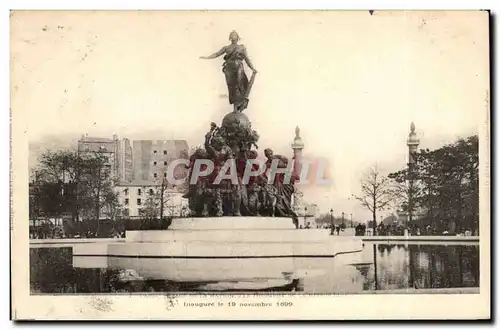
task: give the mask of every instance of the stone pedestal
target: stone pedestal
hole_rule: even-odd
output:
[[[169,230],[185,230],[194,231],[217,230],[258,230],[297,229],[293,223],[292,219],[288,218],[274,217],[204,217],[202,218],[179,218],[173,219],[171,225],[169,226]]]
[[[150,279],[162,279],[179,282],[240,281],[260,279],[273,280],[288,280],[309,276],[327,264],[346,265],[360,262],[361,252],[363,248],[361,239],[348,236],[330,236],[327,229],[297,230],[290,218],[244,217],[221,217],[219,218],[180,218],[174,220],[168,230],[128,231],[124,242],[109,243],[105,248],[101,245],[97,248],[84,245],[75,246],[73,253],[74,267],[92,267],[92,259],[101,267],[136,270],[142,277]]]

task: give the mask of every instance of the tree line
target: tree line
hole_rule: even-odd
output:
[[[456,233],[466,230],[477,230],[479,226],[479,152],[478,135],[466,137],[434,150],[422,149],[411,156],[415,160],[405,167],[386,176],[382,175],[376,166],[369,169],[361,181],[361,194],[353,196],[366,208],[372,213],[372,219],[376,231],[377,224],[376,220],[377,212],[391,208],[395,208],[408,214],[409,225],[415,225],[421,228],[431,228],[433,232],[441,233],[445,231]]]
[[[103,217],[110,219],[116,218],[121,208],[117,193],[113,188],[116,182],[112,175],[111,165],[107,157],[101,153],[87,153],[83,155],[71,150],[60,150],[54,151],[48,150],[39,157],[39,163],[32,171],[32,182],[30,186],[30,199],[29,204],[30,218],[35,219],[39,217],[60,217],[64,215],[71,215],[71,219],[75,221],[82,219],[96,219]]]
[[[65,234],[74,235],[78,234],[89,235],[106,235],[121,232],[126,229],[131,230],[164,229],[168,226],[169,219],[173,214],[172,206],[167,204],[172,196],[164,183],[153,184],[145,188],[145,198],[142,206],[139,210],[139,219],[130,219],[127,206],[120,203],[119,192],[115,188],[118,183],[118,178],[113,175],[112,163],[104,153],[97,152],[81,154],[73,150],[63,149],[61,150],[47,150],[39,157],[37,166],[31,170],[31,181],[29,185],[29,218],[34,221],[34,231],[38,230],[37,235],[41,237],[53,237],[53,230],[64,228]],[[63,227],[54,226],[40,220],[52,218],[64,219],[62,223]]]
[[[359,222],[355,220],[351,221],[351,220],[345,217],[343,218],[339,216],[332,215],[328,213],[321,213],[316,220],[317,224],[330,226],[333,222],[333,225],[338,226],[343,226],[348,227],[355,226],[359,224]]]
[[[29,210],[31,219],[36,219],[40,217],[58,217],[70,215],[73,221],[84,220],[92,220],[103,218],[114,220],[121,216],[128,217],[128,214],[124,212],[124,205],[120,205],[119,192],[113,188],[119,183],[117,178],[113,176],[112,166],[110,161],[105,154],[99,152],[80,154],[76,151],[70,150],[48,150],[39,157],[39,163],[32,171],[32,181],[30,188]],[[139,210],[141,218],[154,219],[172,213],[167,204],[171,197],[168,189],[168,185],[163,182],[151,186],[145,191],[146,195],[143,207]]]

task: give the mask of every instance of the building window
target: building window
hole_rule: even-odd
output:
[[[155,173],[153,174],[154,178],[157,178],[157,173]]]
[[[164,161],[164,165],[166,166],[167,165],[167,161]]]
[[[124,201],[124,205],[129,205],[129,200],[127,197]]]
[[[153,153],[156,154],[157,152],[158,151],[154,150]]]
[[[165,149],[163,152],[164,155],[167,155],[167,151]]]
[[[141,195],[141,189],[139,187],[138,191],[138,195]]]
[[[153,164],[154,165],[156,166],[157,164],[156,160]]]
[[[149,194],[152,195],[154,194],[153,189],[149,189]]]
[[[128,188],[124,190],[124,195],[127,196],[128,194]]]
[[[167,176],[167,173],[164,173],[164,178],[168,177]]]
[[[139,197],[137,200],[137,205],[141,205],[141,200]]]

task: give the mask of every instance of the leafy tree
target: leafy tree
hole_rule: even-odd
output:
[[[460,139],[455,142],[429,153],[433,163],[433,170],[436,177],[437,203],[438,208],[435,212],[434,218],[438,217],[443,220],[440,225],[451,232],[459,231],[465,229],[478,228],[479,208],[479,174],[478,167],[479,163],[478,154],[478,140],[477,136],[473,136],[466,139]]]
[[[30,197],[30,213],[35,217],[42,214],[50,216],[59,216],[63,213],[70,212],[74,221],[80,218],[89,219],[98,219],[102,209],[107,217],[114,219],[119,211],[118,195],[113,192],[114,181],[111,177],[111,169],[106,157],[99,153],[83,156],[72,150],[48,150],[40,156],[39,163],[34,172],[35,181],[31,188]]]
[[[70,150],[60,150],[54,151],[48,150],[40,156],[38,167],[33,171],[35,180],[37,187],[36,189],[39,193],[37,203],[40,212],[47,215],[55,215],[64,212],[71,212],[74,220],[78,215],[79,203],[83,201],[77,199],[79,186],[78,183],[82,181],[83,177],[83,169],[85,164],[77,152]]]
[[[423,192],[423,187],[419,180],[416,180],[414,173],[410,173],[410,171],[415,172],[415,167],[412,170],[406,169],[388,175],[388,179],[392,179],[392,192],[393,202],[397,205],[401,211],[408,213],[409,217],[408,221],[411,222],[413,216],[420,207],[422,202]]]
[[[441,232],[445,230],[455,232],[467,229],[477,229],[479,214],[479,179],[478,136],[470,136],[432,151],[428,149],[422,150],[416,155],[416,163],[413,169],[415,187],[419,189],[412,192],[415,202],[412,211],[419,209],[426,211],[426,223],[430,224],[434,230]],[[407,175],[405,170],[389,174],[389,177],[401,183]],[[406,208],[405,199],[398,199],[399,204],[402,209]]]
[[[62,150],[52,151],[48,150],[42,154],[39,159],[39,168],[35,171],[38,178],[45,182],[53,182],[53,183],[61,181],[66,182],[66,179],[73,181],[78,181],[80,178],[82,166],[80,157],[77,152],[68,150]]]

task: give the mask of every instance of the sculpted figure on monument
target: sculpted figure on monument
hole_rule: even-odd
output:
[[[212,122],[211,121],[210,128],[210,129],[205,136],[205,141],[210,140],[215,134],[219,132],[219,129],[216,123]]]
[[[256,216],[260,216],[261,214],[261,206],[260,195],[263,188],[263,187],[256,183],[257,182],[253,182],[248,184],[247,189],[247,196],[248,200],[247,202],[248,208],[250,215]]]
[[[208,181],[206,177],[198,178],[197,182],[193,184],[189,183],[188,187],[188,191],[182,196],[188,199],[188,205],[192,215],[199,217],[203,216],[205,209],[206,199],[206,195],[208,187]],[[189,169],[188,179],[190,179],[193,173],[194,166],[196,159],[207,159],[208,157],[207,151],[201,148],[197,148],[194,152],[189,158],[190,162]]]
[[[271,175],[270,170],[272,161],[274,157],[272,149],[268,148],[263,151],[267,159],[265,165],[266,169],[264,173],[261,177],[261,198],[262,208],[265,214],[274,217],[275,215],[276,207],[278,196],[278,191],[276,185],[276,178],[273,183],[269,183],[269,178]]]
[[[248,143],[249,143],[249,147],[250,149],[253,145],[257,150],[258,148],[258,147],[257,143],[260,137],[257,131],[253,130],[251,130]]]
[[[233,190],[231,180],[226,179],[221,181],[220,183],[214,183],[220,171],[226,162],[227,160],[235,158],[233,152],[229,146],[225,142],[222,136],[215,134],[210,139],[205,141],[205,148],[207,151],[209,158],[214,162],[214,170],[209,176],[210,187],[208,195],[209,215],[212,216],[219,216],[226,215],[227,211],[224,206],[227,205],[227,200],[230,199],[233,203],[233,199],[230,192]]]
[[[240,38],[236,31],[232,31],[229,36],[230,44],[222,47],[219,51],[208,56],[202,56],[201,59],[214,59],[224,55],[223,73],[224,73],[228,89],[229,97],[229,102],[234,108],[234,112],[241,112],[248,106],[248,97],[254,77],[257,72],[249,58],[245,46],[238,43]],[[243,62],[245,62],[252,71],[253,73],[250,83],[245,72]]]
[[[268,148],[264,152],[267,159],[266,164],[266,171],[265,178],[268,180],[270,176],[274,176],[274,180],[270,185],[267,181],[265,185],[264,204],[271,216],[292,217],[296,216],[292,206],[292,197],[294,190],[294,183],[296,179],[292,174],[290,182],[285,181],[286,175],[283,173],[272,173],[272,166],[273,161],[278,161],[277,168],[284,169],[288,167],[288,160],[285,156],[279,155],[274,155],[273,151]]]

